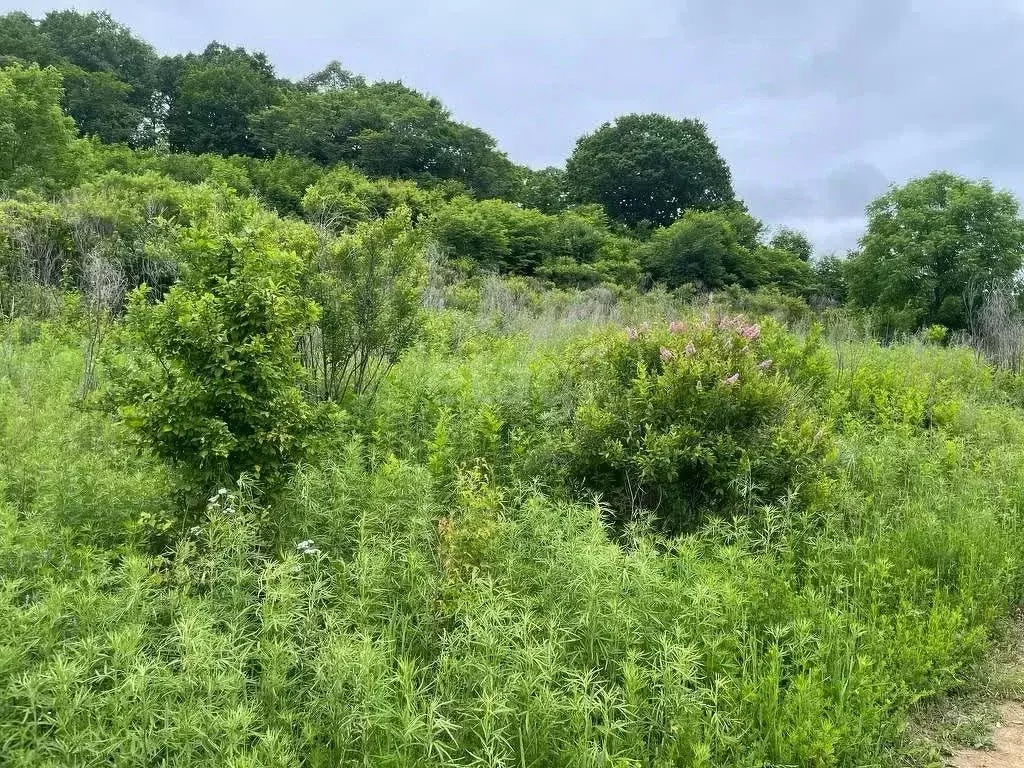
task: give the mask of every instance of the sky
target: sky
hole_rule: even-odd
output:
[[[577,138],[621,114],[651,112],[702,119],[732,170],[734,186],[754,214],[772,226],[794,226],[808,233],[820,254],[853,248],[864,228],[864,206],[891,185],[939,169],[988,180],[1024,199],[1024,0],[403,0],[210,0],[76,2],[78,10],[107,10],[164,54],[203,49],[210,40],[267,52],[281,76],[300,78],[336,58],[348,69],[375,79],[397,80],[441,99],[457,119],[488,131],[512,160],[535,167],[564,164]],[[60,4],[0,0],[0,11],[22,10],[39,17]]]

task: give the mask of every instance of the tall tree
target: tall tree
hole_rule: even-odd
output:
[[[88,72],[106,73],[129,87],[125,92],[126,101],[142,113],[150,108],[156,83],[157,54],[149,44],[134,36],[128,28],[116,22],[109,14],[96,12],[84,14],[74,11],[56,11],[48,14],[39,24],[39,29],[53,44],[58,53],[71,64]]]
[[[26,63],[37,63],[43,66],[61,63],[61,57],[51,40],[39,30],[37,23],[24,12],[13,12],[0,16],[0,64],[17,62]]]
[[[563,169],[555,167],[549,167],[537,170],[526,167],[518,167],[516,176],[518,183],[509,198],[527,207],[534,208],[548,214],[555,214],[565,209],[568,203],[565,190],[565,173]]]
[[[107,142],[147,143],[139,127],[152,119],[158,57],[151,47],[105,13],[81,13],[74,11],[54,11],[37,23],[21,12],[0,17],[0,58],[56,66],[64,75],[63,107],[75,120],[82,133],[97,136]]]
[[[964,290],[970,287],[983,293],[989,285],[1012,279],[1020,269],[1024,255],[1024,229],[1017,200],[1008,192],[995,190],[988,181],[974,182],[947,172],[937,172],[892,189],[867,206],[868,228],[861,240],[861,250],[851,258],[846,268],[850,297],[856,305],[876,309],[880,323],[889,330],[911,330],[919,326],[938,323],[957,330],[967,324]]]
[[[577,202],[598,202],[605,206],[611,216],[631,226],[644,223],[663,226],[671,223],[686,209],[710,210],[726,205],[734,200],[730,171],[702,122],[691,119],[678,120],[655,114],[631,114],[601,126],[597,131],[579,139],[566,167],[566,184],[570,197]]]
[[[259,156],[264,152],[256,138],[249,117],[271,105],[277,96],[279,87],[272,68],[263,53],[251,54],[241,48],[232,49],[212,42],[200,56],[192,55],[165,63],[162,68],[162,76],[170,90],[170,105],[166,120],[169,144],[176,150],[199,153],[210,152],[231,155]]]

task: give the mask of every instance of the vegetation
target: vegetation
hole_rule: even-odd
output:
[[[566,183],[571,197],[580,202],[597,202],[603,205],[613,217],[631,226],[644,224],[658,226],[670,225],[685,209],[707,210],[729,204],[734,198],[729,169],[709,137],[703,124],[695,120],[675,120],[659,115],[628,115],[617,119],[614,124],[605,124],[592,134],[580,139],[566,164]]]
[[[935,173],[889,192],[868,206],[869,223],[860,250],[849,266],[850,297],[861,306],[878,308],[880,323],[901,331],[938,323],[954,329],[965,328],[968,323],[965,287],[981,292],[1015,277],[1024,257],[1024,224],[1019,215],[1019,203],[1008,193],[995,191],[988,182],[974,183],[947,173]]]
[[[803,233],[768,229],[733,195],[728,169],[700,121],[627,115],[581,139],[564,170],[517,168],[482,131],[456,122],[441,103],[396,83],[370,83],[335,63],[296,83],[279,78],[264,55],[212,44],[202,53],[163,58],[106,15],[57,12],[37,21],[17,12],[0,18],[0,694],[0,764],[15,766],[782,766],[936,765],[906,727],[920,704],[972,685],[1024,597],[1024,321],[1018,300],[1023,226],[1011,195],[946,173],[912,181],[873,202],[861,246],[846,258],[816,254]]]

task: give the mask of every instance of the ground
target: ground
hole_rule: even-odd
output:
[[[958,751],[949,759],[948,764],[952,768],[1021,768],[1024,764],[1024,705],[1019,702],[1006,702],[999,707],[999,723],[991,735],[991,749],[966,749]]]

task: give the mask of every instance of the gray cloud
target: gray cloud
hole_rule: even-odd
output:
[[[410,0],[293,0],[287,3],[230,0],[209,4],[193,0],[78,2],[80,8],[105,8],[164,52],[202,48],[209,39],[266,51],[282,74],[297,78],[334,59],[373,78],[398,79],[443,99],[457,118],[489,130],[514,160],[536,166],[562,163],[579,135],[624,112],[654,112],[703,118],[733,169],[736,190],[767,223],[805,227],[821,250],[850,248],[861,232],[863,206],[888,185],[939,168],[985,178],[1024,196],[1024,102],[1017,97],[1019,72],[1024,71],[1024,10],[1018,0],[764,0],[561,0],[435,0],[429,4]],[[33,0],[17,7],[40,16],[49,5]]]

